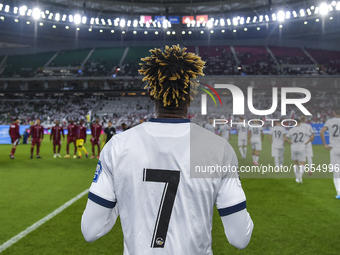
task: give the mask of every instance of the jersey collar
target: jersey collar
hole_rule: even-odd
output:
[[[168,118],[170,119],[158,118],[151,118],[147,121],[149,122],[153,122],[166,123],[189,123],[190,121],[190,119],[172,119]]]

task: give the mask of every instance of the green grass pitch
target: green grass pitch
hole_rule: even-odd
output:
[[[247,206],[255,225],[253,235],[249,246],[244,250],[238,250],[230,245],[226,239],[221,221],[216,209],[213,221],[213,250],[215,255],[232,254],[339,254],[340,249],[339,232],[340,201],[335,199],[335,191],[332,178],[319,178],[315,173],[311,177],[306,174],[303,185],[295,184],[293,172],[288,178],[242,178],[242,184],[247,197]],[[8,157],[12,145],[0,145],[0,176],[1,180],[0,191],[0,245],[50,213],[89,187],[96,167],[97,159],[54,159],[51,144],[46,136],[41,148],[41,161],[35,158],[30,161],[30,145],[19,145],[16,154],[16,160],[12,160]],[[109,234],[93,243],[88,243],[83,239],[80,228],[80,220],[87,201],[86,195],[53,218],[4,251],[3,255],[19,254],[123,254],[123,237],[119,220]],[[318,164],[329,163],[329,153],[321,146],[314,146],[314,163]],[[259,162],[265,164],[273,163],[267,136],[266,135]],[[250,147],[248,146],[247,160],[239,160],[240,165],[252,165]],[[285,164],[291,164],[289,145],[285,152]],[[233,135],[231,142],[238,156],[237,137]],[[62,155],[65,155],[65,142],[62,147]],[[86,143],[87,150],[91,154],[90,144]]]

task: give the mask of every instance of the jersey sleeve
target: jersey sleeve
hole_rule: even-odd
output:
[[[109,208],[114,208],[116,204],[116,197],[114,189],[114,185],[112,171],[112,156],[110,155],[110,151],[105,148],[110,148],[106,146],[100,155],[100,159],[98,162],[92,184],[90,188],[88,198],[94,202],[102,206]]]
[[[229,215],[237,212],[242,210],[246,208],[246,199],[245,194],[242,188],[241,183],[239,176],[238,169],[238,163],[237,158],[235,152],[231,146],[228,143],[225,148],[225,153],[223,165],[230,167],[228,173],[222,178],[219,189],[217,195],[215,203],[221,217]]]
[[[329,130],[331,125],[330,120],[327,120],[325,124],[324,123],[324,127],[327,127]]]

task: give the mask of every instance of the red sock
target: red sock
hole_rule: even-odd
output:
[[[58,155],[60,153],[61,147],[59,144],[58,149]]]
[[[93,145],[92,148],[92,153],[94,157],[95,151],[94,153],[95,149]]]
[[[39,144],[38,146],[37,144],[37,156],[39,156],[40,148]]]
[[[74,155],[76,155],[77,151],[76,142],[74,142],[74,149],[75,147],[74,151]]]
[[[31,147],[31,156],[33,156],[34,147]]]
[[[14,146],[11,151],[11,155],[14,156],[16,148]]]
[[[56,154],[56,145],[53,145],[54,154]]]
[[[69,155],[69,143],[67,143],[67,148],[66,149],[67,151],[67,155]]]

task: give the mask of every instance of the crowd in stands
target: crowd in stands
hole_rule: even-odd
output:
[[[45,127],[52,127],[55,120],[59,120],[62,125],[66,126],[68,120],[72,119],[77,122],[82,119],[88,123],[93,121],[96,117],[100,118],[102,126],[107,126],[108,121],[119,127],[124,123],[129,127],[137,125],[141,120],[145,121],[153,116],[154,110],[153,102],[147,97],[120,97],[112,98],[93,96],[85,98],[74,96],[66,96],[62,98],[43,98],[33,97],[24,100],[10,99],[5,99],[0,101],[0,125],[11,124],[15,117],[19,117],[22,125],[30,125],[36,118],[40,118]],[[189,116],[194,123],[203,126],[207,122],[209,117],[220,118],[237,121],[238,116],[232,116],[232,109],[233,103],[231,97],[223,96],[221,98],[224,107],[215,107],[212,100],[208,100],[208,115],[201,116],[201,106],[200,97],[197,97],[191,104],[189,110]],[[340,104],[340,97],[333,93],[327,93],[317,96],[304,105],[313,116],[307,116],[308,123],[323,123],[328,119],[333,117],[333,111],[336,106]],[[294,105],[287,105],[287,116],[281,116],[281,108],[279,103],[276,110],[273,114],[266,116],[259,117],[263,120],[270,119],[292,119],[300,117],[302,113]],[[267,109],[271,108],[272,100],[270,96],[259,93],[254,96],[254,107],[257,109]],[[245,117],[247,120],[260,118],[251,114],[245,106]],[[266,122],[266,128],[270,127],[270,122]],[[212,113],[209,115],[209,108]]]

